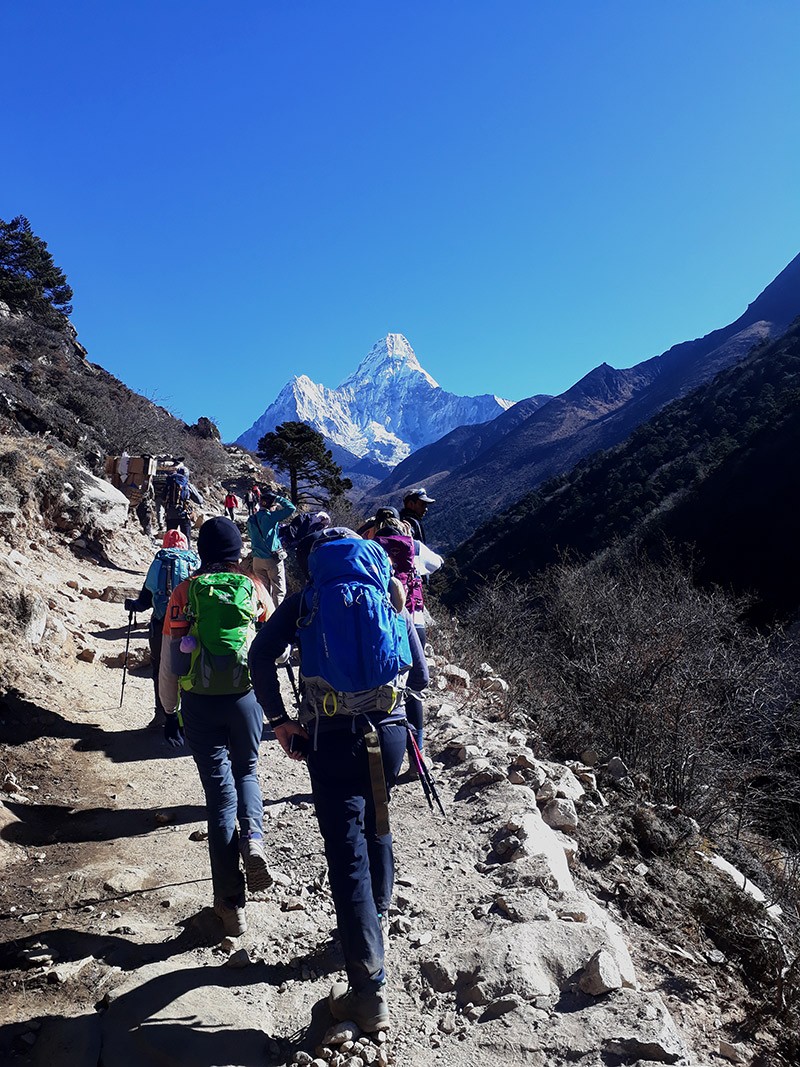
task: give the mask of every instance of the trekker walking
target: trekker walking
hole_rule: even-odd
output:
[[[159,677],[164,619],[172,592],[185,579],[195,572],[200,565],[200,559],[188,546],[185,536],[178,529],[170,529],[163,535],[162,546],[151,563],[141,590],[137,598],[124,600],[125,612],[140,613],[152,609],[148,632],[155,701],[154,713],[148,727],[164,726],[165,714],[159,693]]]
[[[280,495],[275,490],[261,494],[261,509],[250,517],[247,524],[253,553],[253,570],[264,583],[276,607],[282,602],[286,593],[285,569],[283,561],[286,553],[280,542],[278,527],[284,521],[290,518],[296,510],[290,499]]]
[[[167,476],[164,487],[163,499],[165,508],[167,526],[171,529],[179,529],[187,539],[187,546],[191,546],[192,520],[192,502],[203,505],[203,497],[196,488],[189,482],[189,472],[184,465],[180,464]]]
[[[235,521],[235,511],[239,508],[240,504],[237,496],[231,491],[229,491],[226,496],[224,502],[224,507],[227,514],[231,521]]]
[[[335,1019],[352,1021],[370,1033],[389,1026],[384,950],[394,878],[392,837],[388,823],[388,799],[403,760],[407,737],[402,691],[406,682],[421,691],[428,683],[427,667],[408,613],[398,614],[390,599],[392,587],[399,588],[383,548],[341,527],[310,534],[297,547],[298,562],[310,578],[304,590],[286,598],[257,636],[249,654],[255,692],[282,748],[293,760],[307,758],[317,818],[325,847],[331,889],[349,984],[334,983],[328,1005]],[[289,719],[281,697],[275,660],[294,642],[299,643],[302,691],[298,720]]]
[[[253,491],[255,487],[252,487],[246,491],[244,498],[244,502],[248,512],[248,516],[253,516],[258,509],[259,503],[259,499]]]
[[[404,498],[404,505],[399,514],[401,519],[409,524],[413,537],[426,544],[425,530],[422,521],[429,505],[435,503],[435,499],[428,496],[424,488],[418,488],[407,493]]]
[[[186,742],[195,761],[206,798],[208,818],[208,838],[215,911],[229,937],[245,933],[245,879],[249,892],[261,891],[271,884],[263,841],[263,803],[257,776],[258,753],[264,718],[252,688],[246,655],[258,621],[266,616],[272,605],[259,581],[241,572],[239,564],[243,541],[236,524],[219,515],[204,522],[197,537],[201,566],[195,576],[182,582],[172,593],[165,618],[159,692],[166,714],[165,739],[176,748]],[[240,868],[240,852],[244,862],[245,878]]]

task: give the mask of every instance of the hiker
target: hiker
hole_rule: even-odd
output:
[[[427,640],[424,619],[424,605],[423,584],[417,562],[421,552],[430,557],[436,556],[441,566],[441,558],[427,549],[423,542],[416,540],[409,535],[409,525],[401,519],[396,509],[392,507],[382,507],[376,512],[373,539],[385,549],[391,561],[394,575],[400,580],[406,593],[406,608],[412,619],[423,651]],[[421,694],[408,685],[405,691],[406,717],[413,731],[419,754],[423,753],[424,708]],[[413,769],[416,763],[410,738],[408,744],[409,766]]]
[[[261,494],[261,509],[248,518],[247,524],[253,553],[253,570],[264,583],[276,607],[281,603],[285,596],[286,588],[284,561],[286,553],[280,542],[278,528],[280,523],[290,518],[296,510],[291,500],[278,494],[277,486]]]
[[[330,515],[324,511],[313,512],[303,512],[296,515],[290,521],[279,527],[279,538],[282,546],[286,551],[299,545],[305,537],[314,532],[320,532],[330,526]]]
[[[265,618],[272,606],[259,580],[241,572],[239,562],[243,540],[237,526],[226,517],[217,516],[205,521],[197,536],[201,568],[172,592],[164,623],[160,684],[161,701],[166,713],[164,737],[175,748],[186,742],[196,763],[207,803],[209,845],[215,912],[229,937],[245,933],[245,881],[240,868],[239,854],[243,858],[247,888],[252,894],[271,885],[263,839],[263,803],[257,775],[258,753],[264,719],[252,688],[246,656],[258,620]]]
[[[257,635],[250,652],[250,669],[257,697],[284,752],[293,760],[307,759],[317,818],[325,847],[331,889],[349,984],[334,983],[329,999],[330,1012],[337,1020],[352,1020],[365,1032],[387,1028],[389,1017],[385,986],[384,949],[394,877],[394,862],[387,803],[405,754],[407,731],[400,693],[406,682],[419,692],[427,685],[429,672],[408,613],[398,614],[390,599],[390,590],[402,594],[383,548],[343,528],[332,528],[307,536],[297,549],[298,563],[310,579],[304,590],[287,597]],[[276,660],[295,642],[299,643],[302,691],[298,720],[288,718],[280,691]]]
[[[189,482],[189,472],[183,464],[179,464],[166,478],[163,495],[167,524],[170,529],[179,529],[187,539],[187,546],[191,546],[192,516],[191,502],[203,505],[203,497],[195,487]]]
[[[258,487],[252,487],[245,492],[244,499],[245,505],[247,508],[248,516],[254,515],[258,509],[259,503],[259,496],[258,498],[253,490]]]
[[[227,514],[231,521],[235,521],[235,511],[240,507],[240,503],[236,495],[231,491],[229,491],[226,496],[224,502],[224,507]]]
[[[434,498],[429,497],[424,488],[418,488],[407,493],[404,497],[404,506],[399,513],[401,519],[409,523],[413,537],[423,543],[426,542],[425,530],[421,521],[427,510],[428,505],[435,503]]]
[[[189,549],[185,536],[178,529],[170,529],[163,535],[162,546],[151,563],[138,597],[125,599],[124,604],[126,612],[141,613],[152,609],[148,632],[155,701],[154,714],[147,727],[164,726],[165,715],[159,694],[159,674],[161,655],[163,625],[168,603],[173,590],[199,567],[200,561],[196,554]]]

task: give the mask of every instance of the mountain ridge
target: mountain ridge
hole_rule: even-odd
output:
[[[465,398],[446,391],[421,365],[412,347],[402,334],[389,334],[373,345],[356,369],[334,389],[315,383],[306,375],[295,375],[281,390],[275,400],[253,424],[236,439],[238,444],[254,449],[263,435],[285,421],[304,421],[322,433],[329,443],[341,447],[361,461],[368,460],[387,471],[417,449],[444,435],[459,425],[485,422],[512,406],[512,402],[489,394]]]

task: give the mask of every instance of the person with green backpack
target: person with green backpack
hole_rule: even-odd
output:
[[[196,544],[202,565],[195,575],[180,584],[171,595],[164,623],[159,693],[166,713],[165,740],[175,748],[187,743],[197,767],[206,799],[214,907],[228,937],[245,933],[245,884],[251,893],[267,888],[271,883],[263,840],[263,803],[257,776],[257,763],[264,716],[252,689],[247,658],[258,620],[266,618],[273,608],[261,581],[239,570],[242,540],[238,527],[229,518],[214,517],[202,524]],[[240,855],[244,862],[244,877],[240,865]]]

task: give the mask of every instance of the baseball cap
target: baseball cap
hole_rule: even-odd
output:
[[[435,503],[435,499],[428,496],[425,488],[418,488],[405,494],[404,501],[414,498],[418,499],[423,502],[429,504]]]

